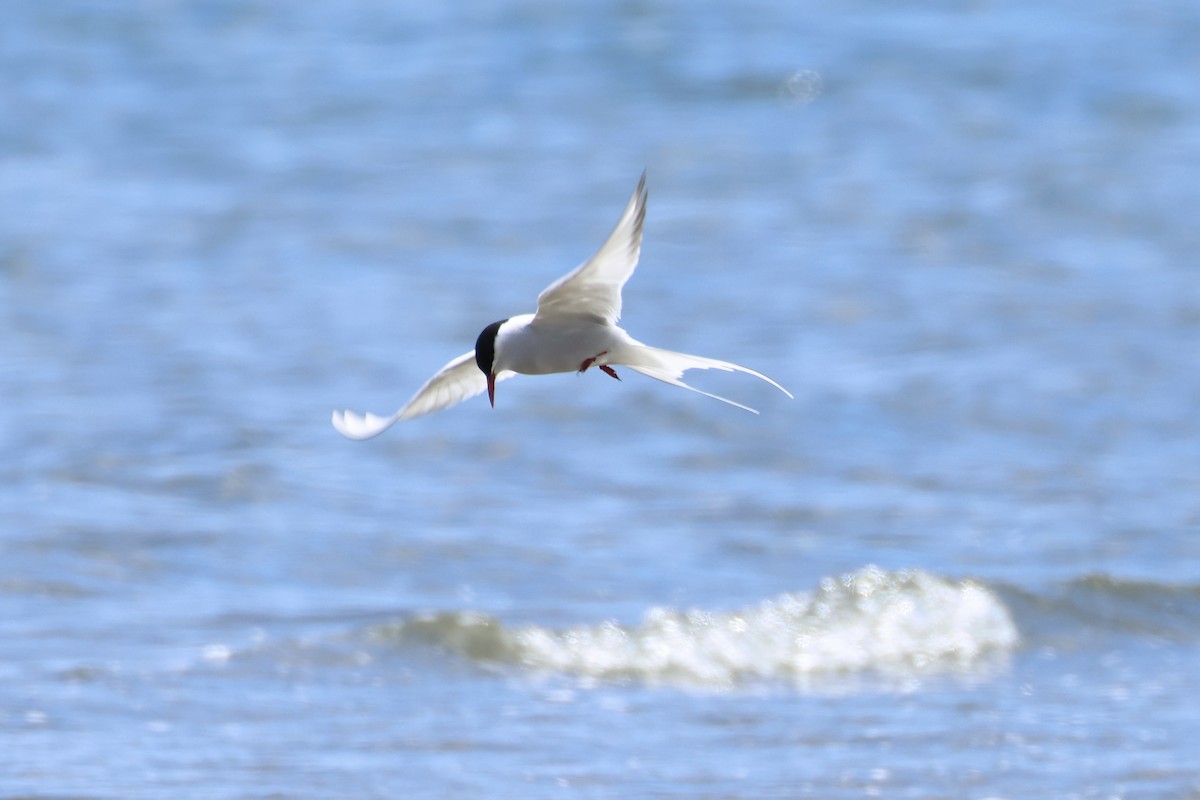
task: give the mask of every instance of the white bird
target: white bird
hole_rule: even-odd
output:
[[[389,417],[334,410],[331,424],[346,437],[360,440],[376,436],[397,422],[440,410],[486,391],[494,408],[496,382],[520,373],[530,375],[587,371],[592,366],[619,380],[613,366],[625,366],[649,377],[714,398],[756,414],[753,408],[691,387],[680,379],[689,368],[744,372],[766,381],[791,398],[791,394],[772,379],[752,369],[724,361],[660,349],[640,343],[617,325],[622,309],[622,288],[634,271],[639,259],[647,196],[644,174],[611,235],[590,259],[540,292],[536,313],[518,315],[489,324],[478,336],[474,350],[456,357],[427,381],[404,406]]]

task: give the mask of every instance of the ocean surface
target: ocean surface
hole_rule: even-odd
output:
[[[955,2],[382,2],[8,0],[0,39],[0,798],[707,798],[1200,798],[1200,6],[1194,0]],[[493,320],[531,310],[538,291],[595,251],[646,168],[650,195],[641,265],[626,289],[623,326],[647,343],[743,363],[780,380],[794,400],[745,375],[690,373],[689,381],[759,409],[757,416],[633,374],[524,377],[500,385],[495,410],[482,397],[358,443],[329,426],[333,408],[389,413]]]

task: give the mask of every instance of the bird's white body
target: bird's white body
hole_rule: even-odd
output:
[[[616,379],[615,366],[625,366],[653,378],[703,394],[752,412],[745,405],[692,388],[680,379],[687,369],[714,369],[743,372],[762,379],[791,397],[787,390],[761,373],[733,363],[654,348],[636,341],[617,325],[622,307],[621,290],[633,272],[639,259],[646,199],[644,174],[616,227],[592,259],[551,284],[539,295],[537,313],[520,315],[489,325],[480,336],[475,349],[454,359],[422,386],[407,404],[390,417],[334,411],[332,420],[334,427],[349,438],[364,439],[380,434],[394,423],[435,411],[486,391],[494,402],[494,383],[516,374],[545,374],[585,371],[594,365]]]
[[[495,348],[495,369],[531,375],[579,371],[582,363],[589,359],[597,366],[619,363],[619,353],[633,341],[624,330],[617,326],[586,319],[569,320],[553,325],[539,324],[532,313],[509,318],[498,330]]]

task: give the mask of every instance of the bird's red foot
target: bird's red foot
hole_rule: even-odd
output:
[[[620,380],[618,375],[613,368],[607,365],[600,365],[599,369],[615,379]]]

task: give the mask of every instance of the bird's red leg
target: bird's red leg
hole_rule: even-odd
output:
[[[613,368],[607,365],[600,365],[598,368],[615,379],[620,380],[619,376],[617,374]]]
[[[581,364],[579,371],[580,373],[584,372],[593,365],[597,359],[607,354],[608,350],[598,353],[596,356],[585,359]],[[600,368],[609,374],[612,374],[611,370],[606,366],[601,366]]]

